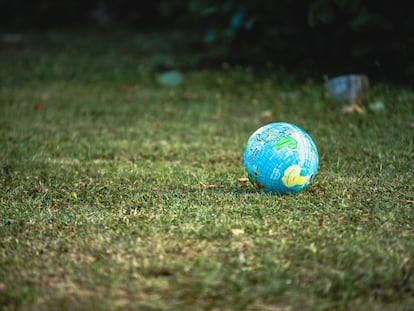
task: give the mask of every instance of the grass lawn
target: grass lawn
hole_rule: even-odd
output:
[[[407,88],[374,82],[370,100],[381,99],[386,107],[385,111],[345,116],[323,92],[323,81],[296,79],[285,70],[271,69],[259,72],[249,68],[226,65],[213,69],[196,69],[201,59],[210,52],[201,49],[192,55],[183,41],[192,39],[172,33],[167,36],[127,34],[100,35],[50,32],[45,34],[26,34],[17,43],[2,42],[0,49],[0,310],[414,310],[414,92]],[[280,196],[259,193],[249,184],[238,181],[246,175],[242,163],[243,150],[249,136],[259,127],[269,121],[284,121],[297,124],[310,134],[318,147],[320,167],[314,183],[306,190],[296,195]],[[185,68],[185,81],[177,87],[162,87],[157,81],[157,74],[166,68]]]

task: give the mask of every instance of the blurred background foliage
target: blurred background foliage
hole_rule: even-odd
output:
[[[322,71],[333,74],[345,71],[356,71],[397,80],[413,82],[414,78],[414,10],[406,1],[364,0],[237,0],[163,0],[143,1],[121,0],[0,0],[0,32],[6,33],[30,29],[44,29],[88,26],[104,30],[112,30],[119,27],[142,31],[158,29],[189,29],[199,33],[198,39],[203,48],[219,48],[222,54],[217,63],[223,60],[240,64],[261,65],[290,65],[294,64],[298,67],[317,68]]]

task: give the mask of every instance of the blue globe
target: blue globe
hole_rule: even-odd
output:
[[[283,122],[278,122],[265,125],[252,134],[248,141],[244,151],[244,165],[247,171],[249,179],[259,190],[279,194],[296,193],[305,189],[311,184],[317,174],[318,166],[318,152],[315,144],[311,137],[303,130],[295,125]]]

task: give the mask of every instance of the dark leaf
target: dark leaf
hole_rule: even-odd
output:
[[[393,24],[385,17],[381,15],[364,11],[358,16],[353,20],[352,20],[350,24],[350,28],[355,31],[360,32],[375,30],[389,30],[393,29]]]
[[[308,15],[308,24],[310,27],[314,27],[319,23],[328,24],[332,23],[335,19],[335,10],[330,0],[316,0],[312,5],[309,10]]]

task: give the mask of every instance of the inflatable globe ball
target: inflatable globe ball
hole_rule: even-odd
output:
[[[318,167],[318,152],[315,144],[311,137],[303,130],[297,126],[292,124],[281,122],[266,124],[251,135],[244,150],[244,165],[247,171],[249,180],[261,191],[278,194],[297,193],[307,188],[312,182],[316,175]]]

